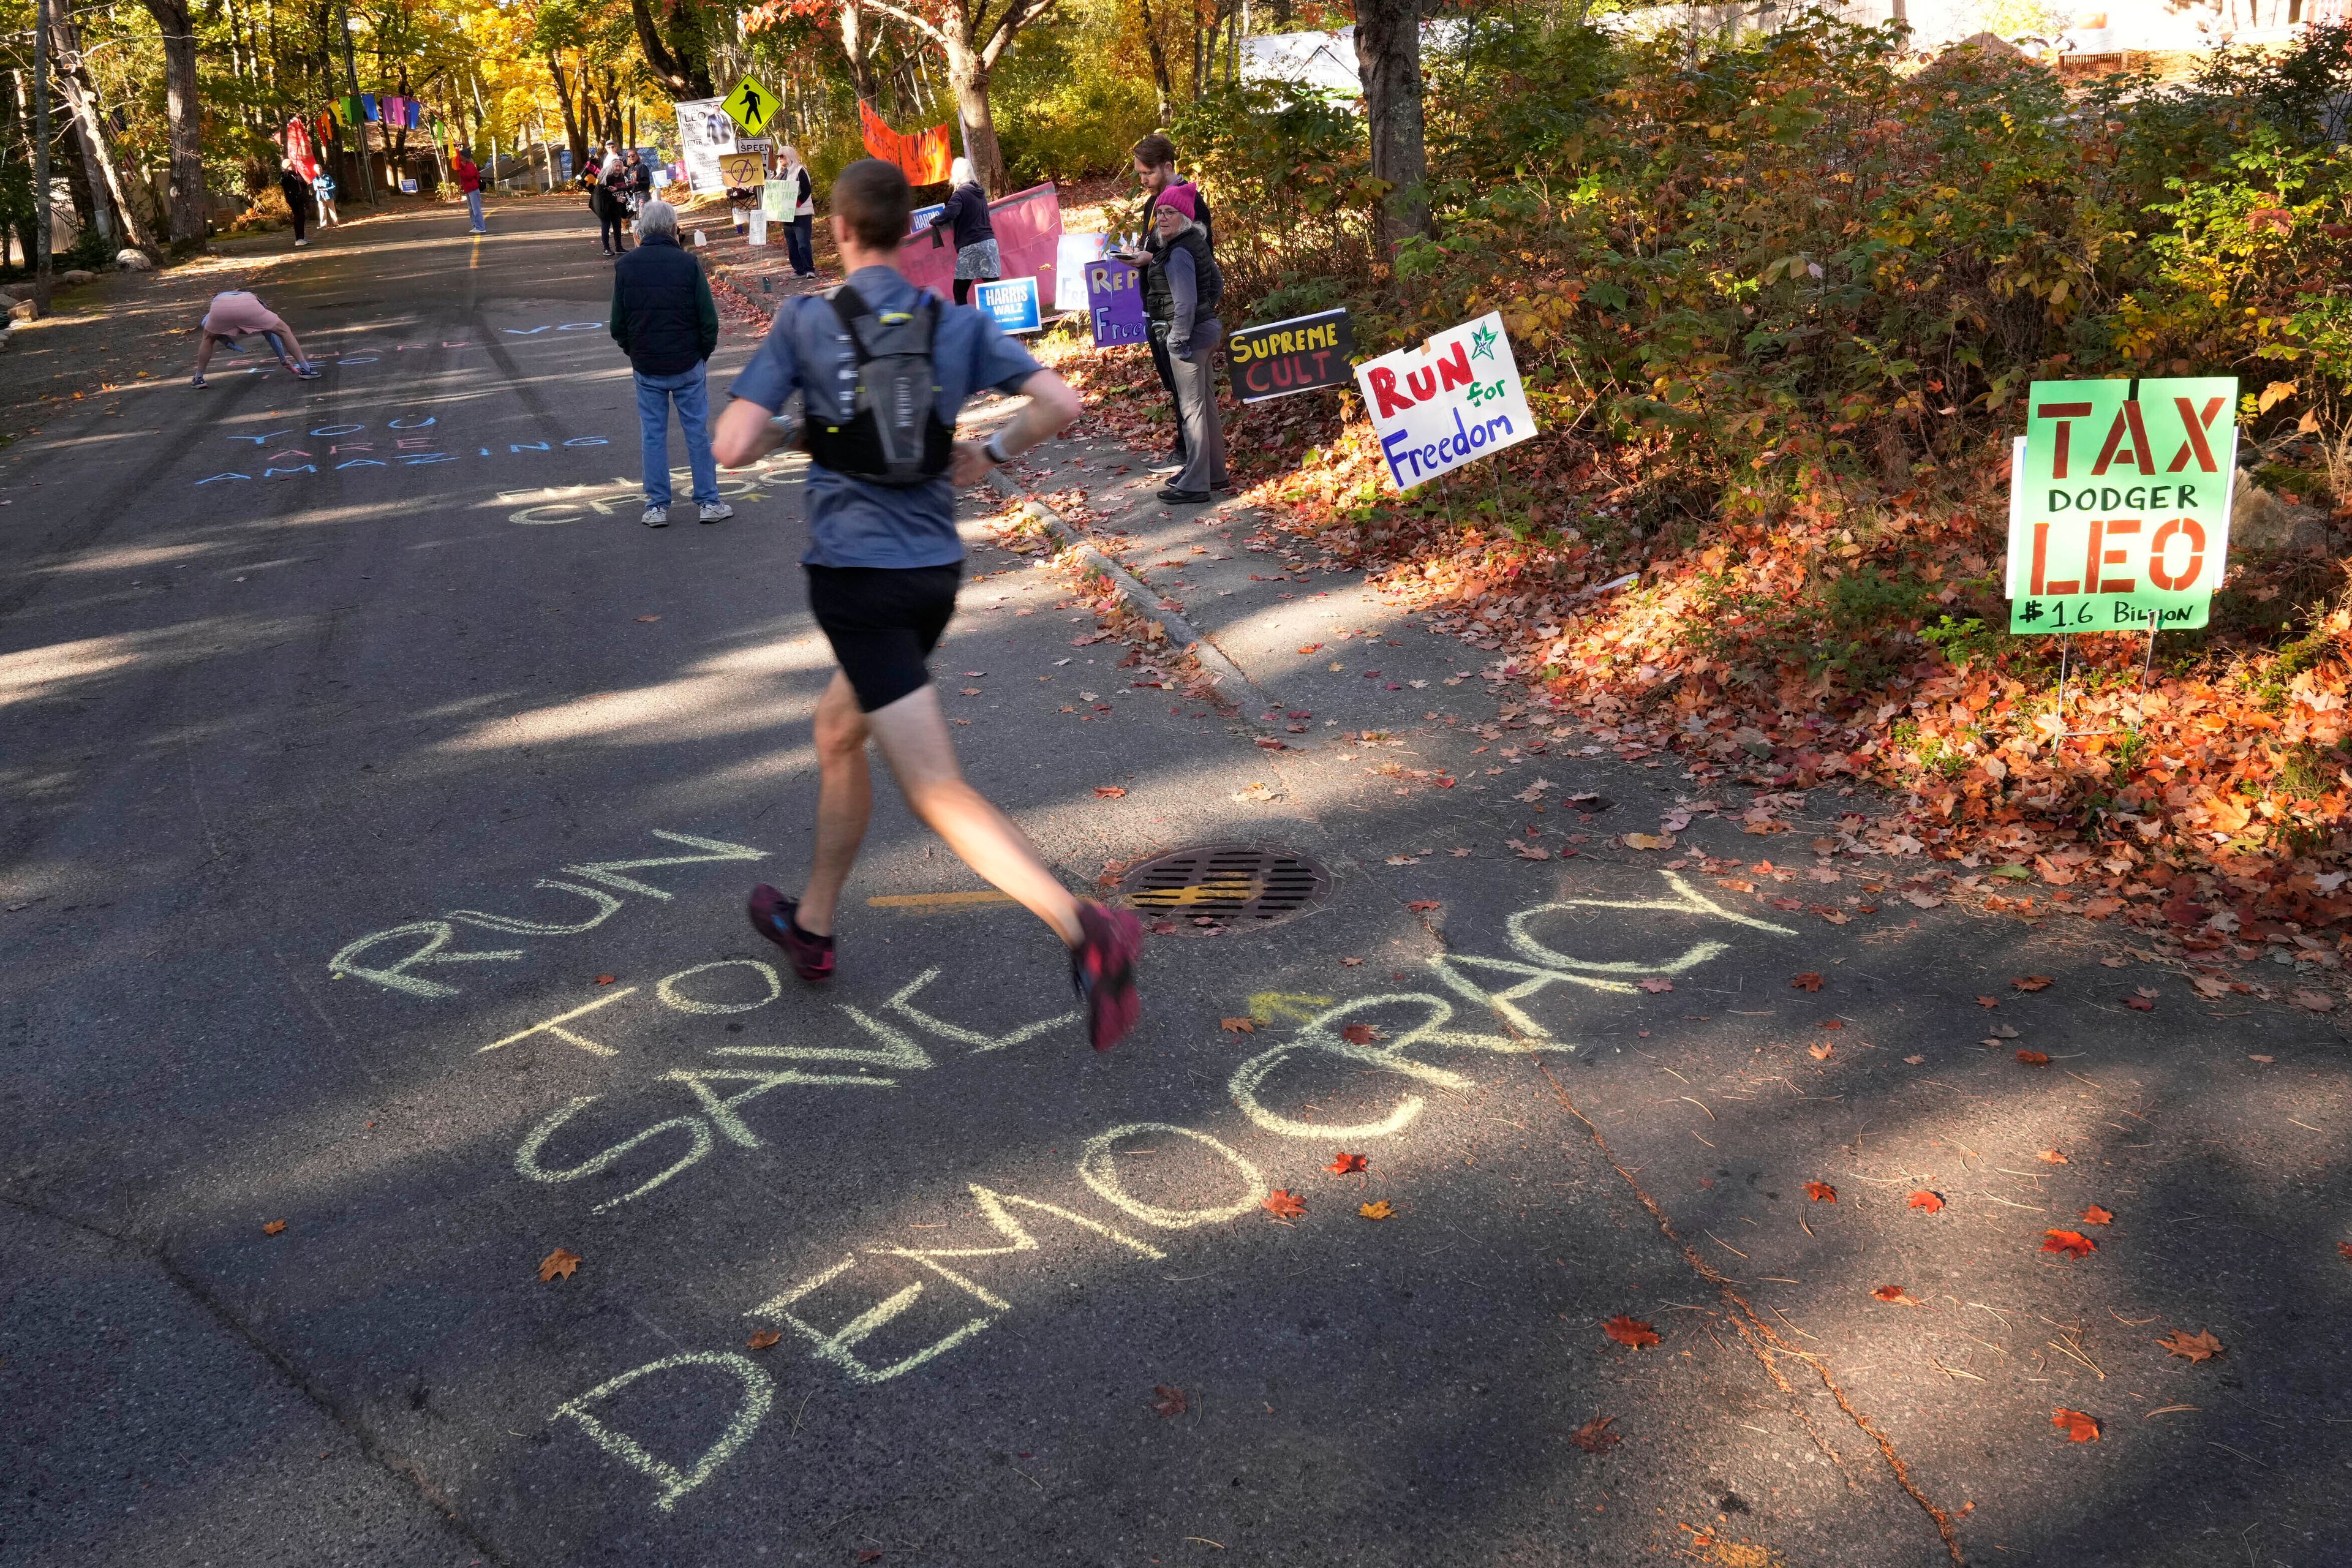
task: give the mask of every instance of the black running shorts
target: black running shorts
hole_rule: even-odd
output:
[[[837,663],[854,689],[862,712],[871,713],[924,687],[929,680],[926,661],[953,615],[961,574],[961,564],[906,569],[811,566],[806,566],[812,614],[833,647]]]

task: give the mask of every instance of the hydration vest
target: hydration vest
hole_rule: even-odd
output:
[[[845,283],[827,297],[855,359],[855,391],[847,396],[836,386],[826,396],[842,413],[828,417],[811,405],[806,416],[806,446],[812,460],[836,474],[884,487],[908,488],[929,482],[948,470],[953,434],[937,415],[938,387],[931,353],[940,307],[937,298],[925,294],[911,310],[875,311]],[[800,358],[803,366],[825,364],[832,356],[809,353],[804,342]]]

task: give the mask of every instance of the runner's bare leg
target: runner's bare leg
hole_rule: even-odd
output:
[[[1053,874],[1022,830],[965,780],[954,755],[950,732],[935,688],[928,685],[864,718],[911,808],[974,871],[1042,919],[1075,949],[1084,940],[1077,900]]]
[[[847,678],[836,670],[818,703],[813,729],[821,775],[813,865],[794,917],[801,929],[817,936],[833,933],[837,903],[866,833],[872,808],[872,782],[866,750],[869,729]]]
[[[193,374],[199,379],[204,375],[219,340],[207,331],[199,326],[200,346]]]

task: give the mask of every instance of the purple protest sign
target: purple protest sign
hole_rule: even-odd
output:
[[[1138,343],[1149,341],[1139,270],[1128,263],[1107,258],[1087,262],[1085,268],[1087,300],[1095,346]]]

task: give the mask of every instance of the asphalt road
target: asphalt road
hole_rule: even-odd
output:
[[[834,989],[801,990],[741,919],[752,881],[796,882],[814,792],[806,718],[831,667],[803,607],[797,468],[730,476],[734,521],[640,528],[632,391],[603,323],[610,283],[582,211],[510,204],[478,245],[453,216],[363,226],[273,271],[263,292],[330,365],[323,381],[230,373],[200,393],[159,349],[6,449],[0,574],[0,1563],[2341,1563],[2352,1447],[2350,1073],[2335,1021],[2248,996],[2211,1004],[2123,931],[1967,913],[1908,863],[1852,854],[1832,824],[1866,798],[1782,798],[1785,835],[1742,831],[1754,790],[1600,746],[1460,672],[1465,653],[1331,576],[1320,657],[1283,669],[1277,724],[1140,681],[1061,573],[992,544],[976,501],[964,607],[936,664],[969,769],[1076,885],[1187,845],[1276,845],[1325,873],[1316,909],[1267,929],[1202,934],[1181,908],[1156,910],[1142,1030],[1107,1057],[1087,1049],[1057,946],[884,800],[846,910]],[[1671,853],[1616,844],[1706,796]],[[2224,1354],[2191,1363],[2153,1341],[2210,1329]],[[1204,559],[1242,542],[1226,517],[1192,526]],[[2046,1229],[2083,1227],[2090,1257],[2041,1251]],[[720,385],[754,341],[731,325],[713,370]],[[2053,1408],[2094,1416],[2100,1440],[2070,1444]]]

